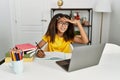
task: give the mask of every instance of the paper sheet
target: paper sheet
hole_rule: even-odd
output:
[[[45,56],[46,55],[44,58],[40,58],[40,59],[49,60],[62,60],[71,58],[71,53],[67,54],[66,54],[62,52],[45,52]]]

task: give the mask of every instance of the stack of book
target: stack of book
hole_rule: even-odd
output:
[[[29,54],[31,58],[33,55],[34,55],[37,47],[36,46],[29,43],[25,43],[23,44],[19,44],[15,45],[15,48],[22,50],[24,53],[25,54]]]
[[[36,50],[36,46],[33,45],[29,43],[25,43],[23,44],[19,44],[15,45],[16,50],[20,50],[23,51],[23,61],[26,62],[30,62],[34,60],[34,55]],[[12,61],[11,54],[10,50],[9,52],[6,53],[6,55],[5,62],[9,62]]]

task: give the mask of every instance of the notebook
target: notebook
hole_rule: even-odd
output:
[[[97,45],[90,45],[84,46],[74,47],[72,54],[72,57],[69,59],[64,60],[56,61],[57,64],[64,69],[69,72],[72,71],[73,71],[85,68],[96,65],[99,63],[101,57],[105,44],[99,44]]]
[[[36,46],[29,43],[25,43],[21,44],[18,44],[14,46],[23,51],[25,51],[32,50],[38,48]]]

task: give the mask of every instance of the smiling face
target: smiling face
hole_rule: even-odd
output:
[[[62,34],[68,29],[69,23],[64,20],[64,18],[60,18],[57,23],[57,27],[58,33],[61,33]]]
[[[54,15],[51,20],[48,27],[47,31],[45,35],[48,36],[50,36],[50,42],[54,42],[55,40],[55,38],[56,34],[61,37],[63,37],[65,41],[68,41],[73,39],[74,37],[74,28],[73,24],[68,21],[72,18],[70,16],[65,14],[59,13],[55,15]]]

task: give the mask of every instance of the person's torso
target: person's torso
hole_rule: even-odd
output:
[[[71,43],[71,41],[65,41],[63,37],[59,37],[58,35],[55,36],[55,40],[52,44],[52,42],[49,41],[51,40],[47,40],[48,42],[48,51],[54,51],[67,53],[71,53],[72,50],[70,45]],[[48,39],[50,39],[49,37]]]

